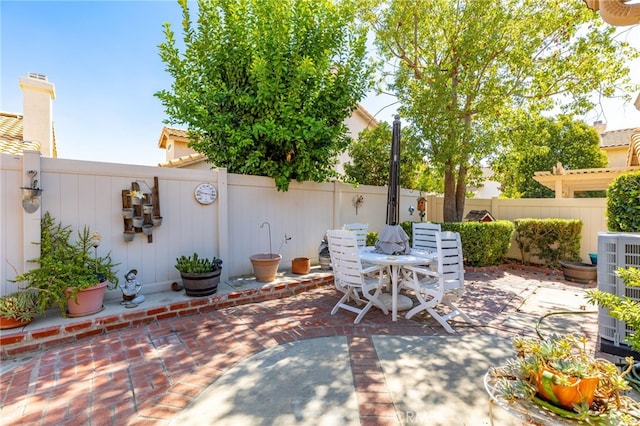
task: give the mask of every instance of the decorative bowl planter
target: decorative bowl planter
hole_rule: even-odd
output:
[[[291,272],[295,274],[308,274],[310,271],[310,259],[306,257],[301,257],[292,259],[292,265]]]
[[[146,214],[151,214],[153,211],[153,205],[151,204],[144,204],[143,207],[143,213]]]
[[[152,235],[153,231],[153,225],[151,224],[146,224],[142,225],[142,231],[144,235]]]
[[[130,197],[131,201],[131,205],[141,205],[142,203],[142,199],[135,196],[131,196],[133,197]]]
[[[104,281],[91,287],[78,291],[75,300],[71,295],[71,287],[66,290],[68,299],[67,304],[67,315],[70,317],[77,317],[91,315],[101,311],[104,307],[103,306],[104,295],[109,281]]]
[[[260,282],[270,282],[275,279],[280,262],[282,258],[282,255],[273,253],[262,253],[250,256],[250,260],[252,264],[256,280]]]
[[[544,369],[539,374],[536,380],[538,392],[542,397],[556,406],[562,407],[571,411],[574,405],[586,401],[589,407],[593,403],[595,391],[599,381],[599,377],[585,377],[581,378],[573,377],[568,378],[570,384],[564,385],[559,383],[560,381],[555,372],[550,370]]]
[[[154,226],[161,226],[163,219],[163,217],[161,216],[156,216],[152,218],[153,227]]]
[[[136,216],[134,217],[133,218],[133,226],[138,228],[142,227],[142,226],[144,222],[144,218],[141,216]]]
[[[122,211],[123,218],[128,219],[132,219],[134,214],[134,209],[132,208],[123,208]]]
[[[123,233],[123,237],[124,241],[129,242],[134,240],[135,236],[135,232],[133,231],[124,231]]]
[[[583,284],[588,284],[597,280],[597,266],[580,262],[560,261],[564,276],[566,280]]]

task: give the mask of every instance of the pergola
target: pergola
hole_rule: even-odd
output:
[[[589,191],[606,190],[611,182],[621,174],[634,171],[640,171],[640,129],[637,129],[631,137],[627,159],[627,165],[623,167],[597,168],[586,169],[568,170],[563,167],[561,163],[554,166],[552,171],[541,171],[535,172],[533,178],[541,184],[555,191],[555,198],[573,198],[576,192]]]

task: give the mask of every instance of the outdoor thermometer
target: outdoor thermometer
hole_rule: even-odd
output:
[[[212,184],[208,183],[201,183],[196,186],[194,194],[196,199],[200,204],[207,205],[212,203],[216,200],[217,194],[216,188]]]

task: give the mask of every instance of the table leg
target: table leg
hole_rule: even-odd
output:
[[[391,274],[392,296],[392,321],[397,321],[397,315],[398,283],[398,271],[400,268],[396,265],[390,265]]]

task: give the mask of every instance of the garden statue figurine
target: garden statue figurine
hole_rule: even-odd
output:
[[[145,299],[145,295],[138,295],[142,285],[136,278],[137,273],[137,269],[131,269],[125,276],[125,281],[119,286],[122,292],[123,296],[123,301],[120,303],[124,305],[128,308],[136,307],[138,304],[142,303]]]

